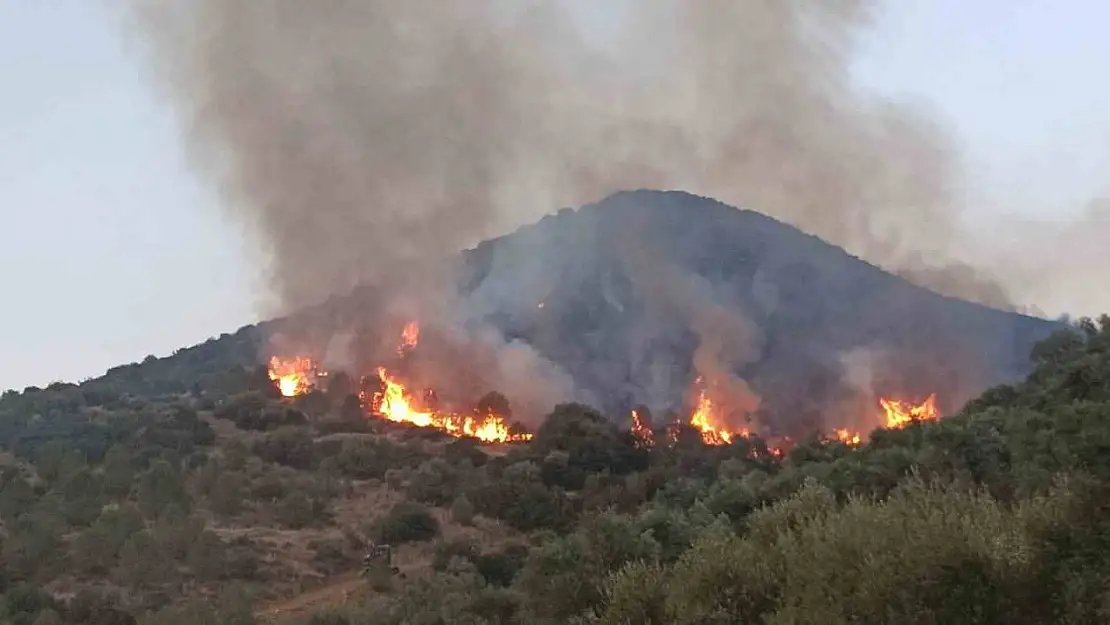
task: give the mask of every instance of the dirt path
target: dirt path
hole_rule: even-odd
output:
[[[274,602],[256,611],[255,615],[262,623],[274,623],[281,619],[308,616],[312,611],[326,606],[342,603],[364,583],[361,577],[356,572],[338,576],[322,587],[285,600]]]

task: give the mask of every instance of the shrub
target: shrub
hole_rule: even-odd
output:
[[[254,453],[267,462],[272,462],[300,470],[307,470],[315,467],[315,450],[312,437],[309,433],[301,429],[290,427],[284,427],[266,436],[254,445]]]
[[[391,544],[428,541],[434,538],[439,534],[440,528],[439,523],[427,508],[419,504],[411,502],[400,502],[392,507],[388,513],[375,524],[374,532],[379,542]]]
[[[467,526],[472,525],[475,514],[475,508],[465,494],[460,494],[453,503],[450,509],[452,520],[462,525]]]

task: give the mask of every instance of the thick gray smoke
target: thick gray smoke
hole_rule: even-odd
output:
[[[847,71],[856,35],[867,26],[873,3],[866,0],[640,0],[601,8],[559,0],[132,0],[158,75],[186,128],[193,162],[220,187],[226,209],[258,236],[271,258],[272,288],[282,314],[347,291],[357,284],[397,278],[440,308],[452,306],[449,281],[436,270],[436,260],[492,234],[529,222],[556,206],[580,204],[626,188],[681,188],[775,216],[887,268],[899,270],[942,291],[1006,307],[1008,295],[992,280],[950,261],[960,185],[949,140],[927,117],[906,106],[867,97],[853,88]],[[514,383],[547,365],[518,345],[496,369]],[[583,24],[603,21],[622,24],[599,40]],[[716,339],[707,341],[703,357],[716,361]],[[705,335],[715,336],[724,325],[706,322]]]
[[[518,3],[491,0],[325,0],[136,0],[159,72],[187,128],[195,163],[219,183],[227,208],[259,234],[272,256],[273,287],[283,305],[292,309],[422,262],[535,218],[556,206],[582,203],[624,188],[682,188],[771,214],[884,266],[901,267],[916,249],[944,249],[955,215],[953,162],[947,140],[928,120],[905,107],[866,98],[852,88],[847,69],[856,33],[866,26],[871,3],[861,0],[771,2],[764,0],[644,0],[632,4],[610,46],[593,45],[582,29],[580,3],[540,0]]]

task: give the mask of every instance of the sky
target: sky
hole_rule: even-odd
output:
[[[188,167],[173,113],[152,86],[133,39],[107,3],[73,0],[43,2],[0,0],[0,245],[5,297],[0,300],[0,390],[97,376],[109,367],[173,351],[257,320],[254,305],[261,295],[263,271],[239,224],[224,221],[212,189]],[[968,200],[977,219],[1013,213],[1053,220],[1109,188],[1110,162],[1110,84],[1099,78],[1110,74],[1110,42],[1101,26],[1110,22],[1110,3],[1038,0],[890,0],[863,42],[855,67],[860,83],[878,92],[924,104],[957,136],[978,196]]]

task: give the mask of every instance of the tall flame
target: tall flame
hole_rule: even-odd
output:
[[[635,446],[642,449],[649,448],[654,446],[654,434],[650,426],[644,423],[642,418],[636,409],[631,412],[633,422],[631,432],[635,440]]]
[[[879,400],[885,414],[885,428],[900,428],[914,421],[936,420],[940,416],[935,404],[936,394],[931,394],[923,403],[915,405],[909,402],[883,398]]]
[[[737,436],[746,437],[750,435],[749,430],[731,431],[721,424],[714,403],[705,390],[701,388],[697,404],[690,418],[690,425],[700,432],[704,443],[711,445],[724,445],[732,443]],[[694,383],[699,385],[703,379],[699,377]]]
[[[420,329],[418,322],[414,321],[410,321],[405,326],[402,332],[401,343],[397,349],[398,355],[402,355],[416,347],[419,341]]]
[[[278,388],[283,397],[294,397],[306,393],[310,390],[315,373],[315,363],[311,359],[303,357],[281,358],[275,356],[270,359],[268,370],[269,378],[277,383]]]
[[[383,367],[378,367],[378,376],[385,389],[375,395],[372,406],[374,411],[391,421],[438,429],[456,437],[471,436],[485,442],[513,442],[530,440],[533,435],[526,433],[513,433],[503,417],[494,413],[469,415],[418,409],[410,392]]]

